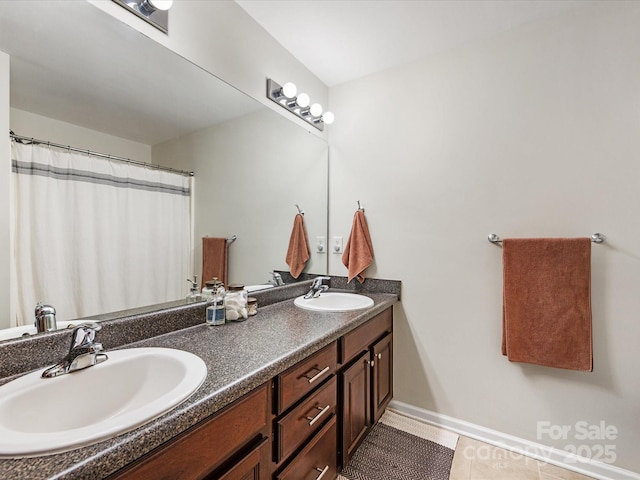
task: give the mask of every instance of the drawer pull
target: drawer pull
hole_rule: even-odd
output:
[[[381,359],[382,358],[382,354],[380,353],[378,353],[377,356],[378,359]]]
[[[320,474],[316,479],[316,480],[320,480],[326,473],[329,469],[329,464],[322,469],[317,467],[314,469],[319,472],[320,472]]]
[[[315,407],[319,410],[319,413],[314,417],[306,417],[307,420],[309,420],[309,426],[313,426],[331,407],[331,405],[328,405],[323,408],[319,407]]]
[[[370,367],[374,367],[375,366],[375,362],[372,360],[369,362],[368,362],[370,366]]]
[[[328,366],[321,370],[315,375],[311,377],[308,375],[304,375],[304,377],[308,379],[308,383],[312,383],[314,382],[323,375],[330,370],[330,366]],[[319,370],[316,366],[315,370]]]

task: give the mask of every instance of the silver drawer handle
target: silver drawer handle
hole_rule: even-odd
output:
[[[309,375],[304,375],[304,377],[308,379],[308,383],[312,383],[322,376],[323,375],[330,370],[330,366],[328,366],[323,369],[318,372],[320,373],[318,373],[312,377],[307,376]]]
[[[326,473],[329,469],[329,464],[322,469],[317,467],[314,469],[319,472],[320,472],[320,474],[316,479],[316,480],[320,480]]]
[[[309,420],[309,426],[313,426],[331,407],[331,405],[328,405],[323,408],[319,407],[315,407],[321,411],[314,417],[306,417],[307,420]]]
[[[382,354],[380,353],[378,353],[377,356],[378,359],[381,359],[382,358]]]

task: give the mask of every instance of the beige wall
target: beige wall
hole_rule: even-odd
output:
[[[10,122],[11,128],[16,134],[54,142],[79,148],[145,162],[152,162],[151,155],[151,146],[107,134],[21,110],[10,108]]]
[[[10,230],[11,194],[10,187],[11,161],[2,161],[0,165],[0,224],[1,228],[0,233],[0,271],[0,286],[0,329],[10,326],[10,319],[13,314],[11,301],[13,284],[11,274],[11,260],[12,244]],[[9,132],[9,94],[10,60],[7,54],[0,52],[0,132]],[[0,135],[0,150],[5,158],[10,158],[10,138],[6,135]]]
[[[330,235],[348,235],[357,199],[365,206],[375,253],[375,264],[368,272],[369,276],[402,280],[402,304],[397,310],[395,345],[395,399],[545,445],[612,443],[556,440],[536,434],[537,421],[572,425],[582,420],[594,425],[604,421],[619,428],[616,441],[617,466],[640,473],[639,367],[640,309],[640,161],[640,3],[628,2],[597,6],[523,28],[434,58],[359,79],[330,89],[330,107],[339,120],[330,128]],[[486,240],[492,231],[503,237],[534,236],[587,236],[597,231],[607,234],[607,243],[593,248],[592,286],[595,370],[589,374],[508,362],[500,353],[501,329],[501,249]],[[330,274],[345,274],[345,268],[332,256]]]

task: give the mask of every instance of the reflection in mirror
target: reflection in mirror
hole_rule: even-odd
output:
[[[307,235],[312,248],[317,236],[327,236],[327,145],[325,141],[306,132],[293,123],[269,110],[265,109],[153,147],[153,157],[158,163],[195,172],[197,183],[194,194],[195,212],[194,222],[195,252],[195,271],[199,273],[202,262],[202,237],[238,237],[229,247],[229,284],[263,285],[271,279],[269,272],[276,270],[288,270],[285,259],[294,218],[298,211],[296,204],[304,210]],[[311,256],[305,267],[305,272],[326,273],[326,253],[318,254],[310,247]]]
[[[229,280],[247,284],[266,283],[273,269],[288,270],[284,260],[297,203],[305,210],[308,234],[312,247],[316,236],[327,236],[327,148],[325,142],[169,50],[86,2],[33,2],[0,2],[0,50],[10,55],[11,69],[10,128],[18,134],[90,150],[194,171],[193,220],[193,273],[199,274],[201,266],[201,237],[238,235],[229,252]],[[306,270],[315,273],[326,273],[326,254],[316,254],[312,254]],[[12,319],[2,314],[0,328],[13,326]],[[59,321],[72,320],[58,310]],[[55,305],[55,298],[44,298],[40,301]],[[184,296],[189,291],[184,281]],[[160,307],[148,306],[147,312]],[[167,302],[181,299],[167,298]]]

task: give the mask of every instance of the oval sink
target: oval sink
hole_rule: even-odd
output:
[[[52,378],[41,378],[42,370],[25,375],[0,387],[0,457],[15,458],[39,456],[62,452],[93,444],[129,431],[165,413],[188,398],[204,381],[207,371],[205,363],[197,356],[185,351],[163,348],[136,348],[124,350],[107,351],[108,358],[105,362],[82,370]]]
[[[299,307],[308,310],[330,312],[342,312],[362,309],[371,307],[374,303],[373,299],[363,295],[350,293],[336,292],[323,292],[316,298],[305,299],[304,296],[298,297],[294,300],[294,304]]]

